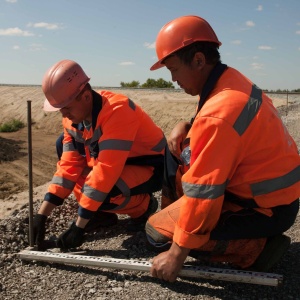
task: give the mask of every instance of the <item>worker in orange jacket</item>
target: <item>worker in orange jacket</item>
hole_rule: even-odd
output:
[[[65,198],[73,192],[79,204],[78,217],[66,231],[59,236],[57,243],[59,247],[66,249],[80,246],[84,238],[84,233],[93,230],[98,227],[112,225],[117,222],[117,214],[128,214],[131,218],[127,225],[129,231],[143,230],[148,216],[156,211],[158,204],[152,193],[161,189],[163,169],[164,150],[166,142],[163,132],[141,108],[125,95],[113,93],[109,91],[94,91],[89,84],[89,78],[78,63],[71,60],[62,60],[51,67],[44,76],[42,86],[43,91],[46,97],[44,104],[44,111],[60,111],[63,118],[62,124],[64,129],[63,136],[58,139],[57,148],[59,156],[57,168],[43,202],[34,220],[34,241],[41,250],[45,245],[45,225],[47,218],[55,207],[62,204]]]
[[[177,124],[168,138],[168,148],[165,154],[165,175],[162,192],[162,210],[151,216],[146,224],[147,241],[161,253],[152,260],[151,275],[169,281],[174,281],[188,255],[203,260],[229,263],[235,267],[260,271],[267,271],[279,260],[290,244],[290,238],[282,234],[294,224],[299,208],[300,184],[300,159],[297,146],[285,127],[271,101],[263,91],[238,71],[221,63],[218,49],[221,43],[207,21],[197,16],[182,16],[168,23],[159,31],[156,41],[156,49],[158,60],[150,69],[155,70],[164,66],[171,72],[172,79],[189,95],[199,95],[199,101],[195,116],[191,121]]]

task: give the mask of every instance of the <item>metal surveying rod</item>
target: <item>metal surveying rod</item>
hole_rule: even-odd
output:
[[[113,269],[131,270],[138,271],[149,272],[151,267],[151,263],[147,261],[130,260],[111,258],[73,254],[67,253],[45,252],[29,250],[24,250],[19,253],[19,257],[24,260],[29,260],[77,265],[84,266],[89,266]],[[189,265],[184,265],[179,274],[180,277],[188,277],[237,282],[273,286],[281,285],[283,280],[283,276],[277,274],[257,272],[230,269],[226,269],[209,267],[201,267]]]

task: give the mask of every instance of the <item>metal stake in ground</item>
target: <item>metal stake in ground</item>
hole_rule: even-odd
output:
[[[28,170],[29,190],[29,244],[32,248],[34,244],[33,235],[33,198],[32,169],[32,143],[31,124],[32,124],[31,119],[31,102],[29,99],[27,102],[27,117],[28,137]]]

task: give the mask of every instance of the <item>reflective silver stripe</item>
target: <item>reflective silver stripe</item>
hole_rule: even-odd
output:
[[[72,130],[67,128],[68,129],[66,129],[69,134],[77,141],[83,143],[86,141],[83,138],[83,137],[82,133],[81,133],[77,131]]]
[[[116,185],[125,197],[130,196],[130,189],[126,183],[120,178],[119,178],[116,183],[115,185]]]
[[[68,142],[70,143],[63,144],[63,152],[74,151],[76,150],[73,143],[72,142]]]
[[[107,193],[105,193],[95,189],[92,187],[86,184],[85,183],[82,190],[84,194],[85,195],[90,198],[94,200],[95,201],[99,202],[103,202],[107,196]]]
[[[262,101],[262,90],[257,87],[257,86],[253,85],[250,97],[246,105],[234,124],[234,128],[240,136],[245,132],[253,119],[257,113],[261,105]]]
[[[110,209],[110,211],[114,211],[119,210],[123,208],[127,205],[131,198],[129,195],[128,197],[126,197],[123,203],[122,203],[118,206],[112,209]]]
[[[158,144],[154,146],[151,150],[156,152],[160,152],[165,148],[166,144],[167,144],[166,139],[164,136],[159,142]]]
[[[254,196],[257,196],[274,192],[278,190],[287,188],[292,185],[300,181],[300,166],[298,166],[290,172],[280,177],[275,178],[256,183],[250,185],[252,192]]]
[[[117,210],[121,209],[127,205],[130,200],[130,189],[126,183],[120,178],[119,178],[116,184],[116,185],[120,190],[125,197],[125,200],[118,206],[109,210]],[[98,202],[102,202],[106,199],[107,195],[107,193],[104,193],[91,187],[86,184],[85,183],[83,190],[84,194],[88,197]]]
[[[136,106],[134,102],[130,99],[128,99],[129,103],[129,107],[133,110],[137,109],[136,108]]]
[[[119,150],[128,151],[130,150],[133,143],[132,141],[122,140],[112,139],[110,140],[106,140],[99,143],[99,151],[104,150]]]
[[[193,198],[214,199],[215,199],[223,195],[225,191],[226,183],[219,185],[209,185],[193,184],[185,182],[182,182],[183,190],[184,194],[189,197]]]
[[[94,132],[92,138],[88,139],[85,141],[85,145],[88,146],[94,142],[99,140],[102,135],[102,132],[100,128],[98,127]]]
[[[51,183],[54,184],[58,185],[70,190],[74,190],[73,189],[75,185],[75,182],[68,180],[68,179],[56,176],[53,176]]]
[[[125,200],[119,205],[111,210],[113,211],[118,210],[123,208],[127,205],[130,200],[130,189],[126,183],[125,183],[120,177],[116,183],[116,186],[119,188],[123,195],[124,197],[125,195]]]

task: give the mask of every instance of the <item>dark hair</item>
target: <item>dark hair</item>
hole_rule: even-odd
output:
[[[82,92],[87,90],[91,90],[92,89],[90,83],[86,83],[85,87],[83,88]]]
[[[76,98],[74,99],[79,100],[82,95],[86,90],[90,90],[91,92],[92,88],[90,84],[91,83],[86,83],[86,85],[84,87],[76,97]]]
[[[175,56],[176,54],[184,64],[189,65],[190,65],[194,57],[197,52],[202,52],[204,55],[206,59],[206,63],[212,65],[217,64],[215,63],[221,62],[220,55],[219,51],[218,50],[219,46],[215,43],[211,42],[195,42],[175,52]]]

